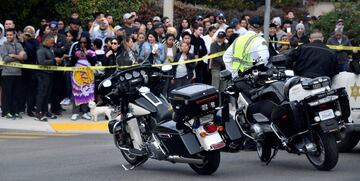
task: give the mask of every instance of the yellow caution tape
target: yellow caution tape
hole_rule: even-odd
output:
[[[355,50],[360,51],[360,47],[351,46],[347,46],[331,45],[327,45],[330,49],[341,50],[348,50],[353,51]],[[269,41],[272,43],[287,44],[287,45],[291,44],[289,42],[281,41]],[[299,44],[301,44],[300,42]]]
[[[105,69],[112,68],[124,69],[133,67],[139,65],[137,64],[136,64],[128,66],[89,66],[83,67],[85,66],[79,67],[70,67],[52,66],[38,65],[30,64],[12,63],[14,62],[6,63],[0,60],[0,66],[14,67],[19,68],[31,69],[36,70],[56,71],[75,71],[86,70],[89,68],[93,70]],[[205,56],[204,57],[191,60],[188,60],[181,62],[170,63],[170,65],[175,65],[191,63],[197,62],[199,61],[211,59],[222,56],[224,54],[224,50],[223,52],[220,52]],[[155,64],[154,67],[160,67],[164,65],[165,64]]]

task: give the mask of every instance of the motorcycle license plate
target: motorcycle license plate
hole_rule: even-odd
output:
[[[332,109],[327,109],[329,110],[326,110],[319,112],[320,119],[323,121],[326,120],[331,119],[335,117],[334,113]]]

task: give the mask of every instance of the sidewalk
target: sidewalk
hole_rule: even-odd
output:
[[[104,115],[100,115],[98,119],[101,121],[95,122],[90,120],[86,120],[80,117],[78,120],[74,121],[71,120],[71,106],[65,106],[66,111],[60,116],[57,116],[57,119],[48,119],[48,122],[42,122],[37,120],[33,117],[30,117],[23,113],[20,115],[24,118],[20,119],[8,119],[4,117],[0,117],[0,129],[24,130],[31,131],[55,132],[68,133],[108,133],[108,121],[104,119]]]

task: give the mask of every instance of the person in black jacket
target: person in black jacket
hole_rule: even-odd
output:
[[[172,89],[185,85],[190,84],[193,76],[193,71],[195,67],[195,63],[186,63],[188,64],[184,64],[174,65],[172,71],[173,78],[171,81]],[[190,53],[189,52],[189,44],[182,42],[180,47],[181,51],[182,52],[177,53],[175,57],[174,62],[182,62],[188,60],[194,59],[194,55]]]
[[[204,41],[201,37],[201,36],[203,33],[203,26],[199,24],[195,23],[193,26],[194,32],[191,36],[191,45],[195,46],[194,47],[194,52],[195,58],[201,58],[206,55],[207,55],[207,49]],[[209,72],[208,65],[203,61],[198,61],[195,69],[196,75],[196,82],[199,83],[205,83],[210,84],[211,82],[211,76]]]
[[[120,45],[121,45],[118,39],[114,38],[110,40],[111,46],[106,52],[105,54],[106,58],[106,62],[102,65],[107,66],[111,66],[116,65],[116,57],[120,54],[121,48],[120,50]],[[105,74],[107,77],[111,75],[111,74],[115,72],[115,69],[105,69]]]
[[[52,92],[53,78],[53,72],[51,71],[44,70],[42,71],[38,71],[37,74],[37,79],[39,83],[37,89],[36,105],[37,109],[37,116],[40,121],[47,121],[47,116],[52,117],[52,115],[49,115],[48,108],[48,101],[50,96]],[[49,35],[48,35],[43,38],[43,46],[40,47],[37,51],[37,63],[40,65],[59,65],[62,63],[62,59],[58,57],[55,57],[54,53],[52,49],[55,43],[55,40],[53,36]]]
[[[338,67],[335,52],[328,48],[323,42],[324,39],[322,34],[320,31],[316,31],[310,35],[310,43],[305,44],[297,49],[291,56],[295,62],[294,69],[295,74],[301,76],[311,78],[322,76],[327,76],[331,78],[338,73]]]

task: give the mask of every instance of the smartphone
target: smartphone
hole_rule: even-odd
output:
[[[291,33],[291,27],[288,27],[287,29],[287,33]]]

